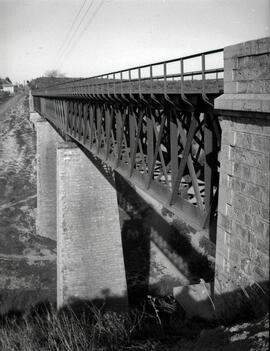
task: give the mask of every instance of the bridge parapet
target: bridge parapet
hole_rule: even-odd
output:
[[[253,283],[261,284],[269,279],[269,167],[270,131],[270,38],[263,38],[228,47],[224,51],[224,94],[215,100],[215,107],[221,118],[222,135],[220,161],[220,175],[216,256],[216,289],[221,293],[235,289],[236,285],[244,288]]]
[[[185,94],[201,94],[204,100],[208,101],[206,94],[219,94],[223,89],[223,74],[222,57],[223,49],[219,49],[179,58],[121,70],[87,78],[59,84],[40,89],[34,91],[34,96],[51,97],[82,97],[96,99],[107,102],[114,101],[144,101],[145,95],[149,95],[155,100],[155,94],[163,94],[168,100],[168,95],[175,94],[181,94],[182,100],[186,100]]]

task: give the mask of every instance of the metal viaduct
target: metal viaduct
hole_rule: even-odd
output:
[[[269,240],[269,194],[269,180],[267,183],[267,166],[269,162],[269,114],[270,110],[269,93],[269,58],[270,38],[264,38],[216,50],[197,54],[172,60],[126,69],[85,79],[70,81],[33,91],[33,110],[49,123],[64,140],[72,142],[82,150],[87,150],[91,155],[139,189],[214,242],[216,251],[216,275],[221,271],[223,276],[232,276],[235,266],[255,281],[264,281],[267,263],[265,245]],[[59,298],[60,305],[71,295],[87,297],[87,286],[83,292],[74,286],[66,296]],[[58,272],[58,290],[68,289],[69,282],[63,276],[61,268]],[[233,283],[223,278],[219,288],[222,293],[233,289]],[[115,269],[113,276],[124,274],[119,261],[115,267],[108,262],[107,268]],[[66,223],[61,226],[57,225],[57,242],[62,240],[60,226],[64,234],[68,231]],[[57,194],[56,204],[57,222],[61,213],[61,195]],[[103,204],[106,208],[103,214],[103,222],[112,207],[105,198]],[[105,279],[101,284],[95,275],[94,282],[100,289],[106,287]],[[255,263],[249,258],[257,252],[260,256],[260,261]],[[61,178],[56,180],[57,187],[61,189],[61,180],[66,175],[64,170]],[[108,248],[102,254],[108,259],[108,250],[114,252],[114,247]],[[106,197],[105,191],[101,189],[99,197]],[[79,249],[77,243],[69,252]],[[115,214],[107,216],[114,218],[113,222],[117,221]],[[121,248],[115,256],[121,257]],[[79,253],[84,257],[88,251]],[[109,284],[113,294],[115,288]],[[94,183],[101,179],[96,176]],[[89,297],[99,294],[92,292]],[[62,162],[59,155],[57,162]],[[121,247],[121,238],[118,243]]]

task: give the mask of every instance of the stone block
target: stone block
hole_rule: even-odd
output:
[[[230,73],[227,80],[229,81],[233,79],[232,71],[233,72],[236,68],[237,70],[237,62],[238,64],[237,58],[233,57],[234,58],[226,58],[224,54],[224,74],[226,73]],[[224,77],[225,79],[225,76]]]
[[[269,222],[270,218],[270,215],[269,202],[268,205],[266,205],[262,203],[261,206],[261,210],[260,212],[261,216],[264,220]]]
[[[228,217],[226,218],[231,218],[232,216],[233,210],[232,205],[227,203],[226,206],[225,211],[225,215]]]
[[[258,80],[254,81],[248,81],[247,86],[246,92],[250,94],[252,93],[255,94],[265,94],[270,93],[269,86],[270,85],[266,83],[268,82],[264,80]],[[239,93],[242,93],[240,92],[242,91],[238,90]],[[240,84],[239,82],[238,84]]]
[[[257,134],[265,137],[269,137],[270,135],[270,119],[264,118],[250,118],[242,116],[241,118],[237,117],[233,116],[235,117],[231,117],[231,123],[230,128],[228,125],[228,129],[234,131],[238,132],[236,131],[252,134]],[[222,122],[222,127],[223,125],[223,120]]]
[[[232,248],[230,251],[230,255],[229,259],[230,261],[230,265],[231,267],[235,267],[237,269],[239,268],[241,260],[241,252],[239,250]]]
[[[248,239],[248,235],[249,231],[248,228],[244,225],[235,221],[233,221],[232,224],[232,232],[234,236],[239,236],[241,239],[246,241],[246,243]]]
[[[269,206],[270,201],[269,196],[269,187],[265,187],[262,193],[262,203],[265,205]]]
[[[226,232],[225,230],[224,237],[224,244],[225,244],[229,247],[231,246],[232,240],[232,234],[230,232]]]
[[[225,81],[224,79],[224,93],[229,94],[236,94],[237,92],[237,82],[231,81]],[[233,102],[229,100],[228,99],[227,104],[228,109],[233,109],[232,103]],[[221,108],[219,107],[215,105],[215,108]],[[231,105],[231,108],[229,108],[229,105]],[[215,100],[216,101],[218,98]]]
[[[255,175],[253,179],[253,181],[254,183],[265,187],[269,189],[269,171],[265,170],[255,169]]]
[[[252,56],[252,55],[237,58],[237,69],[235,73],[234,79],[238,81],[257,81],[270,79],[269,64],[270,66],[270,53],[265,53],[258,56],[256,55]]]
[[[219,211],[220,211],[225,214],[226,212],[226,204],[231,204],[232,202],[232,192],[231,190],[226,188],[227,187],[221,187],[219,190],[219,202],[220,206],[219,207]]]
[[[261,203],[255,200],[252,200],[251,198],[250,203],[250,213],[252,213],[252,215],[260,215],[261,213]]]
[[[269,157],[267,157],[264,153],[260,152],[253,151],[242,148],[236,147],[237,148],[232,148],[231,153],[231,160],[235,162],[241,163],[261,169],[269,169]]]
[[[244,212],[249,212],[252,200],[249,199],[243,195],[238,193],[233,193],[232,200],[232,206],[241,210]]]
[[[178,287],[173,288],[173,294],[175,298],[185,311],[187,318],[192,318],[190,317],[198,316],[202,318],[210,320],[215,318],[215,310],[213,302],[210,296],[210,285],[206,283],[199,284],[189,285]]]
[[[221,167],[222,172],[227,173],[225,174],[229,175],[233,174],[234,164],[232,161],[228,160],[228,157],[226,157],[224,161],[222,158],[222,156],[221,154],[220,161],[222,166]]]
[[[247,93],[248,91],[248,82],[244,81],[245,82],[237,82],[236,85],[236,92],[239,93],[244,94],[242,93]]]
[[[242,192],[244,190],[246,183],[242,181],[238,178],[232,177],[232,190],[235,192]]]
[[[232,175],[240,178],[243,180],[245,180],[251,182],[256,183],[256,172],[261,170],[256,169],[249,165],[243,164],[238,162],[234,162],[233,165]]]
[[[227,215],[223,215],[225,214],[219,212],[218,217],[218,225],[226,231],[230,233],[231,233],[232,226],[232,222],[231,218]]]
[[[270,136],[268,137],[260,135],[256,135],[254,134],[252,135],[252,139],[251,148],[254,150],[259,151],[265,154],[265,155],[269,155],[270,151]],[[269,161],[269,158],[268,159]]]
[[[270,94],[258,94],[242,93],[244,94],[237,93],[233,93],[230,91],[225,91],[226,84],[224,84],[224,90],[225,94],[221,95],[220,97],[216,98],[214,103],[215,109],[225,110],[238,111],[259,112],[270,113]]]
[[[231,234],[232,233],[229,233],[225,232],[224,228],[219,226],[219,224],[218,223],[217,230],[217,235],[216,250],[216,254],[222,255],[222,257],[228,257],[229,250],[229,246],[227,243],[227,236]]]
[[[222,173],[224,174],[220,175],[219,182],[219,186],[223,188],[226,187],[227,187],[228,181],[227,182],[228,175],[226,173]]]
[[[255,184],[249,183],[245,183],[245,189],[243,189],[246,196],[250,197],[258,201],[261,201],[262,197],[262,190],[261,186]]]
[[[233,103],[233,110],[244,111],[256,111],[260,112],[261,108],[261,101],[258,99],[253,99],[255,98],[250,99],[246,98],[247,99],[234,99],[232,105]],[[246,94],[241,94],[244,95]]]
[[[241,177],[242,173],[242,163],[238,162],[234,162],[233,165],[233,173],[232,171],[233,176],[240,177]]]
[[[242,164],[242,175],[243,179],[249,180],[252,181],[254,180],[254,173],[257,173],[255,172],[254,172],[254,168],[252,168],[252,167],[248,165]]]
[[[269,245],[266,245],[266,243],[264,239],[262,238],[258,238],[257,243],[257,249],[264,254],[269,256]]]
[[[236,134],[231,127],[227,127],[227,129],[224,125],[224,121],[223,120],[221,124],[222,128],[222,145],[227,146],[227,145],[231,146],[235,146]]]
[[[249,214],[244,214],[244,219],[245,225],[249,226],[250,228],[252,224],[252,216]]]
[[[233,179],[231,175],[232,174],[228,174],[226,178],[226,184],[227,188],[231,189],[232,187],[232,179]]]
[[[270,98],[266,99],[261,99],[261,111],[265,112],[269,112],[270,110]],[[269,89],[268,87],[267,89]]]
[[[268,37],[264,37],[266,38],[262,38],[241,43],[229,46],[224,48],[224,58],[227,59],[244,56],[248,56],[265,54],[270,52],[270,38]]]
[[[253,245],[255,248],[257,245],[257,241],[256,234],[251,230],[249,233],[248,239],[248,243]]]
[[[230,153],[231,147],[228,145],[224,145],[222,149],[220,155],[220,159],[223,161],[221,162],[228,163],[230,160]]]
[[[257,237],[265,238],[267,236],[269,225],[269,221],[268,223],[265,221],[259,218],[260,217],[253,216],[252,219],[252,228],[256,234]]]
[[[235,207],[232,207],[232,217],[231,215],[232,220],[235,220],[243,224],[245,224],[244,216],[245,214],[243,210]]]
[[[244,244],[243,246],[243,242],[242,238],[234,236],[233,247],[238,250],[241,251],[242,251]]]

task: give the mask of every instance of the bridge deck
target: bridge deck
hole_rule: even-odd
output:
[[[98,80],[92,81],[83,81],[79,84],[75,84],[72,86],[58,87],[46,89],[42,92],[42,96],[61,96],[65,97],[98,95],[102,97],[102,95],[111,95],[109,96],[120,95],[140,94],[149,95],[166,94],[170,95],[173,94],[178,95],[183,93],[187,95],[192,94],[202,94],[203,91],[206,94],[221,94],[223,91],[223,78],[218,78],[216,79],[204,79],[206,80],[192,79],[186,80],[182,83],[180,79],[168,80],[144,80],[140,81],[136,80],[128,81],[116,81],[110,80],[102,81]]]

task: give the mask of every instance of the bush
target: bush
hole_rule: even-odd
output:
[[[5,91],[0,91],[0,99],[5,99],[9,97],[10,97],[10,93]]]

